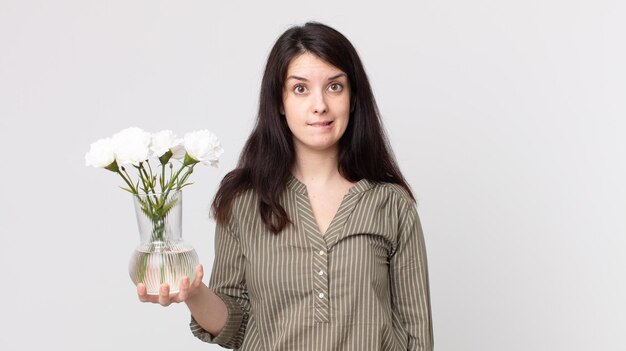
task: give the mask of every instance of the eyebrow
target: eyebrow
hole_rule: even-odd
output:
[[[293,75],[291,75],[287,77],[287,80],[291,79],[295,79],[301,81],[309,81],[306,78]],[[343,72],[328,78],[329,82],[330,80],[334,80],[341,77],[347,77],[347,75]]]

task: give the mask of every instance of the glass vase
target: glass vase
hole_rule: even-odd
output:
[[[160,287],[163,283],[168,283],[170,287],[170,293],[178,293],[180,280],[184,276],[190,277],[190,285],[195,278],[195,268],[199,262],[195,249],[182,240],[182,192],[178,190],[164,193],[139,194],[134,196],[134,204],[140,237],[140,243],[136,248],[129,262],[129,274],[134,284],[144,283],[147,289],[147,293],[151,295],[158,295]]]

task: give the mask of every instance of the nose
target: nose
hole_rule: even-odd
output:
[[[317,94],[313,94],[313,113],[316,114],[323,114],[327,112],[328,108],[327,103],[326,105],[325,97],[323,93],[319,93]]]

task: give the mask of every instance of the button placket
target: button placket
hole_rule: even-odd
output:
[[[298,191],[296,197],[299,218],[301,227],[305,232],[311,246],[310,254],[312,257],[310,271],[313,285],[311,291],[313,315],[315,323],[328,323],[330,320],[330,299],[328,279],[328,253],[327,244],[323,236],[320,235],[317,224],[313,216],[313,214],[307,194],[304,188]],[[318,274],[321,270],[322,274]]]
[[[313,268],[315,298],[314,308],[315,310],[315,321],[318,322],[325,323],[329,321],[329,314],[330,308],[329,293],[328,289],[329,287],[327,270],[328,264],[327,256],[325,248],[320,247],[315,250],[315,256]],[[321,246],[324,242],[322,240],[320,244]]]

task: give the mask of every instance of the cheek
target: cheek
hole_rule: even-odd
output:
[[[338,111],[341,110],[342,112],[349,113],[351,100],[350,95],[349,93],[344,93],[346,94],[342,94],[340,97],[339,96],[335,102],[335,106]]]
[[[288,98],[284,98],[283,101],[283,106],[282,104],[284,114],[289,116],[296,117],[302,114],[302,110],[304,106],[304,104],[298,102],[293,99]]]
[[[348,98],[344,98],[337,102],[335,109],[336,113],[346,119],[346,123],[350,116],[350,99]]]
[[[283,117],[287,123],[288,127],[292,133],[292,134],[299,129],[301,129],[303,124],[306,120],[306,118],[302,118],[303,114],[292,106],[285,106],[285,113]]]

